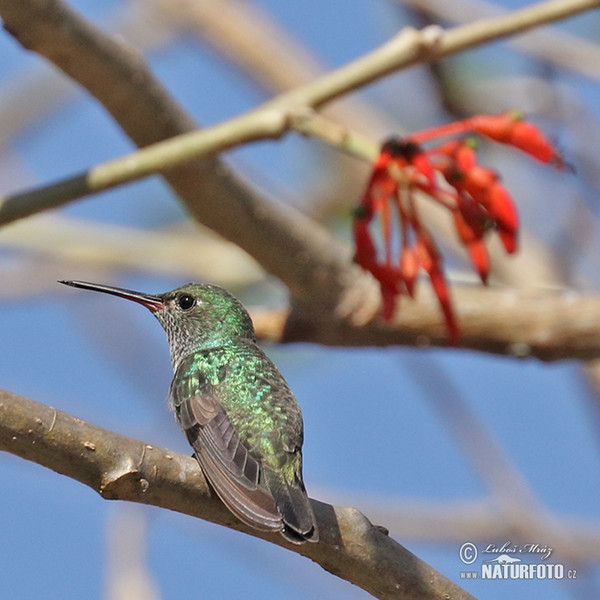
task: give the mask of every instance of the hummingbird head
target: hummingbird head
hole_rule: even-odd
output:
[[[216,285],[190,283],[158,296],[162,304],[154,313],[166,332],[171,350],[172,362],[175,367],[181,359],[195,351],[224,346],[236,341],[243,340],[255,341],[255,332],[250,316],[240,301],[224,289]]]
[[[150,310],[162,325],[167,335],[170,347],[172,363],[175,368],[183,358],[194,352],[205,349],[221,347],[240,340],[255,341],[255,333],[251,319],[246,309],[236,298],[223,288],[214,285],[189,283],[166,293],[153,295],[110,286],[79,281],[61,281],[59,282],[74,287],[106,293],[137,302]]]

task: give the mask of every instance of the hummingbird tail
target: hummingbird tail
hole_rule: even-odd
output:
[[[268,468],[263,467],[263,473],[268,487],[280,512],[284,525],[282,535],[289,541],[295,544],[301,544],[307,541],[318,542],[319,536],[315,517],[303,483],[297,479],[290,483],[284,475]]]

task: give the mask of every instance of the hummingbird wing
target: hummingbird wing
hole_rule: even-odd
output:
[[[189,364],[184,370],[182,364],[171,385],[170,392],[170,400],[175,411],[176,420],[187,437],[207,478],[223,502],[240,520],[253,527],[267,531],[280,531],[283,527],[282,517],[272,496],[266,488],[259,486],[260,465],[242,442],[218,397],[215,388],[206,379],[200,370],[189,370]],[[185,370],[185,374],[179,372]]]
[[[272,363],[260,351],[261,359],[268,362],[261,377],[252,376],[246,387],[259,384],[261,391],[274,389],[278,390],[270,401],[287,408],[279,413],[287,412],[291,418],[300,420],[300,427],[290,427],[280,422],[271,426],[272,431],[262,431],[274,448],[265,455],[240,435],[244,430],[238,430],[227,412],[226,399],[231,397],[232,390],[227,391],[226,381],[213,386],[193,355],[180,363],[170,388],[170,400],[180,427],[184,431],[207,478],[227,507],[243,522],[259,530],[280,531],[290,542],[318,541],[318,533],[313,512],[302,481],[300,448],[302,444],[301,415],[291,391]]]

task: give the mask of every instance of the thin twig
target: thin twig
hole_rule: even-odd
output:
[[[256,3],[251,3],[244,0],[208,0],[200,3],[187,0],[145,0],[146,4],[153,7],[161,18],[207,42],[271,94],[278,94],[304,85],[323,76],[327,71],[319,60],[302,41],[296,39]],[[383,116],[381,112],[362,99],[352,96],[339,103],[328,106],[325,113],[328,117],[343,123],[352,123],[357,130],[365,132],[377,132],[382,135],[392,130],[390,119]]]
[[[295,38],[257,5],[241,0],[210,0],[200,3],[183,0],[148,0],[163,17],[211,44],[250,77],[272,93],[279,94],[290,89],[297,88],[324,75],[327,70],[301,41]],[[293,129],[307,136],[318,137],[330,146],[370,160],[376,151],[375,144],[352,133],[353,129],[376,140],[393,132],[400,133],[398,123],[358,95],[351,95],[321,108],[323,115],[329,119],[320,119],[315,115],[310,119],[299,117],[293,122]],[[531,235],[522,223],[520,235],[525,251],[507,258],[499,244],[490,244],[490,255],[494,266],[492,278],[517,287],[536,287],[555,280],[556,273],[547,248]],[[335,209],[343,198],[341,209],[348,209],[367,177],[367,172],[357,168],[356,160],[349,164],[341,153],[329,152],[325,167],[334,178],[334,189],[328,184],[316,207],[317,214],[321,216]],[[421,208],[424,218],[436,232],[436,239],[442,240],[449,251],[464,259],[464,247],[457,242],[456,234],[445,211],[438,211],[431,203],[423,202]],[[481,16],[479,12],[466,11],[462,13],[464,23],[465,14],[475,19]],[[561,38],[561,33],[552,31],[547,36]]]
[[[598,67],[600,60],[600,48],[597,44],[560,30],[540,30],[529,33],[525,36],[510,40],[509,44],[513,47],[547,63],[596,80],[600,80],[600,71]],[[462,24],[477,19],[488,19],[508,14],[507,10],[493,3],[479,0],[454,0],[450,3],[446,0],[396,0],[400,3],[429,14],[437,20],[447,21],[452,24]]]

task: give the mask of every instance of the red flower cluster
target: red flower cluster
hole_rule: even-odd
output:
[[[432,236],[420,218],[417,205],[417,192],[423,192],[452,212],[457,233],[482,281],[486,283],[490,265],[484,239],[489,230],[496,230],[507,252],[512,253],[517,250],[519,224],[517,211],[509,194],[494,171],[478,164],[472,138],[451,139],[427,149],[423,148],[424,143],[443,137],[474,133],[520,149],[542,162],[562,168],[566,165],[561,156],[538,128],[522,119],[520,113],[509,112],[496,115],[480,115],[440,127],[416,133],[404,139],[392,138],[383,144],[360,205],[355,212],[354,235],[356,248],[355,259],[360,266],[373,274],[381,286],[384,318],[389,319],[394,315],[397,296],[404,294],[414,298],[417,273],[421,267],[428,275],[443,312],[450,342],[456,344],[459,332],[443,270],[443,258]],[[379,249],[370,229],[374,219],[378,220],[382,230],[383,248]]]

